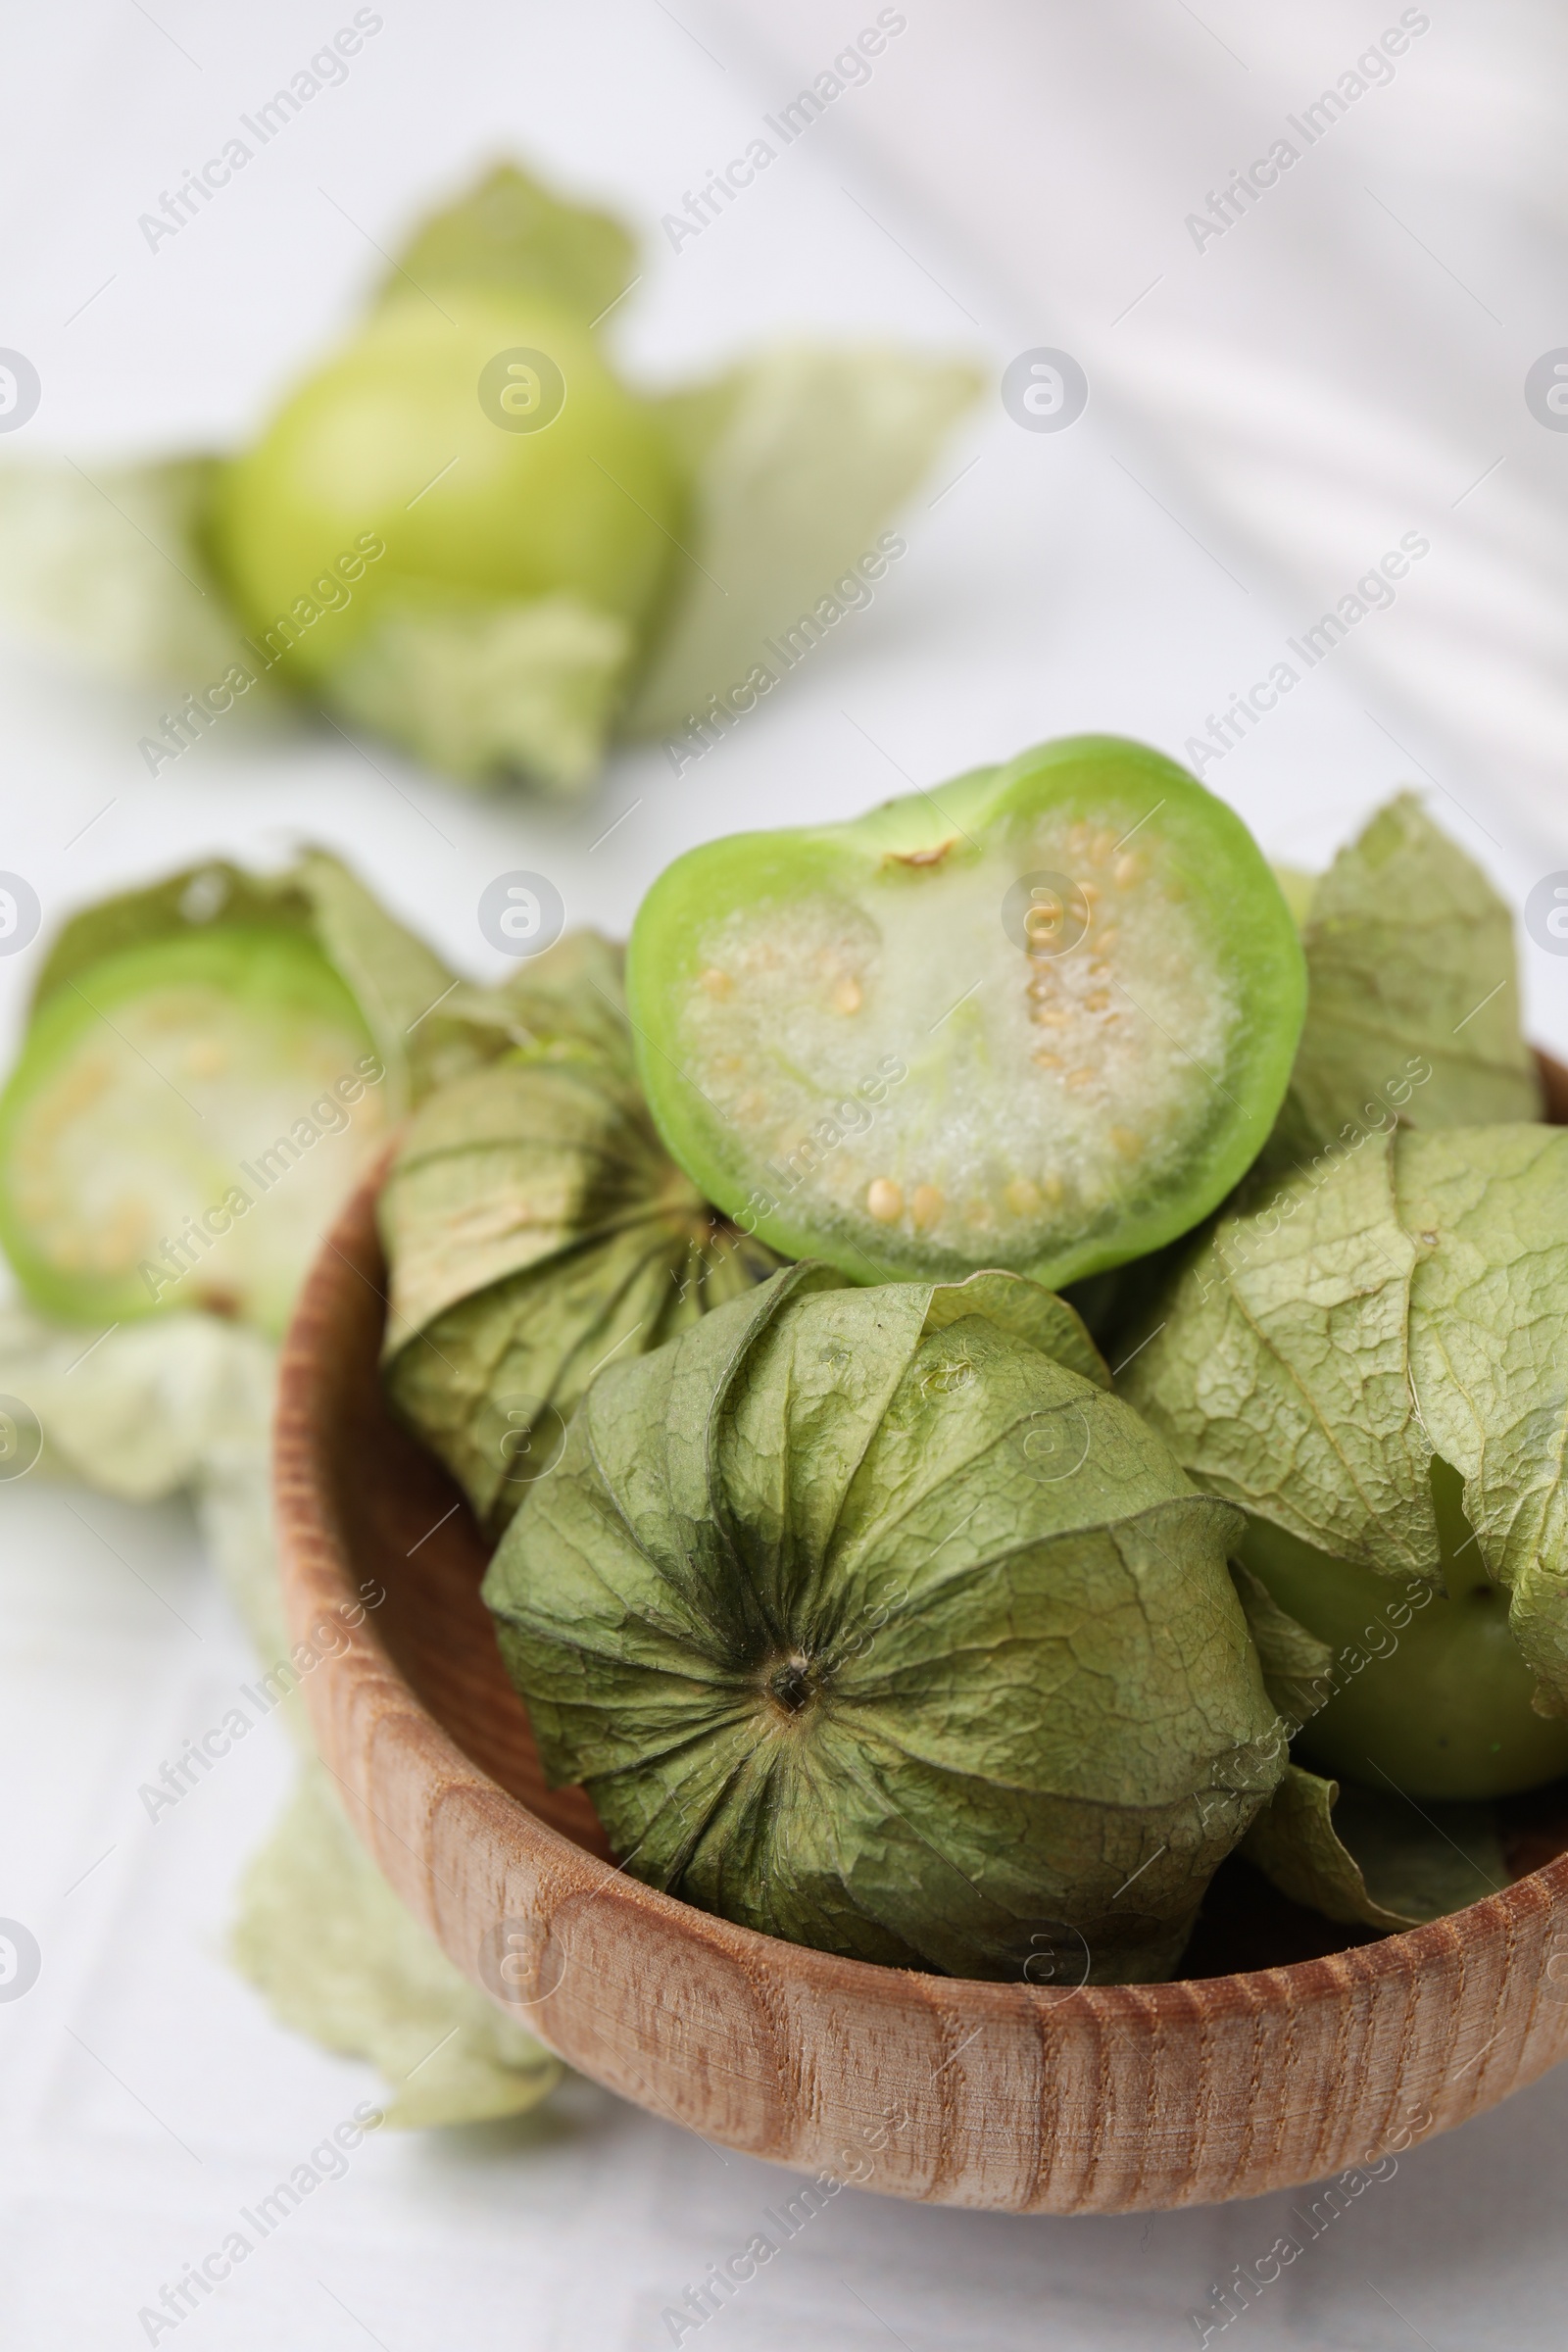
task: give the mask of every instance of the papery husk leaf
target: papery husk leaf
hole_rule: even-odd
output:
[[[1341,1924],[1375,1927],[1391,1934],[1417,1924],[1417,1915],[1387,1908],[1370,1896],[1359,1864],[1338,1836],[1333,1816],[1341,1786],[1293,1764],[1265,1808],[1257,1815],[1239,1849],[1285,1896]]]
[[[1283,1159],[1307,1159],[1347,1127],[1400,1123],[1423,1129],[1537,1119],[1542,1116],[1541,1079],[1523,1037],[1511,910],[1481,868],[1429,818],[1415,795],[1405,792],[1382,808],[1316,882],[1302,927],[1310,980],[1307,1018],[1271,1153]]]
[[[1063,1980],[1141,1981],[1165,1975],[1177,1960],[1205,1883],[1280,1776],[1285,1754],[1224,1557],[1238,1524],[1230,1509],[1193,1492],[1156,1440],[1111,1394],[1045,1349],[1086,1358],[1087,1337],[1067,1306],[1014,1274],[850,1291],[825,1265],[786,1270],[650,1355],[603,1370],[573,1421],[559,1468],[535,1486],[492,1564],[485,1591],[551,1775],[587,1784],[617,1850],[635,1876],[753,1928],[873,1962],[1036,1982]]]
[[[406,300],[412,283],[422,291],[448,286],[475,286],[516,295],[543,295],[593,323],[635,280],[637,246],[631,232],[612,214],[560,198],[516,164],[499,163],[454,202],[426,217],[398,254],[380,291],[385,300]]]
[[[255,687],[262,670],[205,555],[202,529],[219,460],[195,455],[136,465],[8,456],[0,467],[0,609],[29,639],[108,681],[160,687],[174,698],[220,684],[236,663]],[[165,736],[161,719],[148,710],[147,734],[157,742]],[[247,710],[251,688],[231,708]]]
[[[401,1416],[446,1462],[487,1528],[499,1533],[533,1480],[558,1456],[566,1422],[596,1370],[624,1349],[646,1350],[776,1268],[776,1256],[720,1219],[663,1152],[625,1061],[607,992],[587,984],[610,1028],[601,1046],[591,1010],[577,1039],[566,1028],[436,1094],[405,1139],[381,1196],[379,1213],[392,1278],[384,1365],[388,1394]],[[517,1018],[550,1028],[550,1005],[514,996]]]
[[[626,621],[564,592],[528,600],[490,602],[459,598],[379,611],[327,680],[327,699],[348,718],[372,728],[458,782],[482,788],[520,780],[553,797],[570,798],[584,791],[599,771],[636,644]]]
[[[668,427],[689,460],[694,481],[693,514],[676,581],[677,599],[627,715],[627,731],[637,736],[681,727],[715,694],[727,700],[759,663],[776,680],[790,663],[765,642],[808,616],[864,555],[875,558],[878,532],[926,473],[956,421],[983,388],[975,368],[892,346],[837,348],[787,345],[746,361],[720,381],[674,394],[663,405]],[[851,592],[854,605],[869,601],[876,590],[862,583]],[[839,611],[833,622],[812,621],[813,634],[826,637]]]
[[[1281,1729],[1287,1739],[1326,1703],[1334,1652],[1331,1645],[1317,1637],[1280,1605],[1261,1579],[1234,1558],[1230,1569],[1260,1664],[1265,1688],[1279,1715]]]
[[[1489,1806],[1432,1802],[1419,1809],[1407,1799],[1321,1777],[1295,1764],[1245,1838],[1239,1851],[1290,1898],[1339,1923],[1398,1932],[1465,1907],[1505,1886],[1509,1877]]]
[[[1159,1430],[1193,1479],[1334,1556],[1383,1572],[1441,1577],[1441,1548],[1430,1477],[1435,1455],[1462,1475],[1464,1511],[1489,1575],[1511,1592],[1510,1624],[1538,1680],[1536,1703],[1544,1713],[1568,1711],[1568,1361],[1561,1342],[1568,1292],[1568,1131],[1531,1124],[1368,1135],[1331,1166],[1250,1191],[1196,1243],[1148,1316],[1156,1327],[1126,1368],[1122,1392]]]
[[[350,1828],[324,1767],[313,1761],[305,1768],[269,1842],[247,1865],[229,1947],[235,1966],[263,1994],[278,2022],[326,2048],[370,2061],[392,2087],[382,2118],[394,2127],[415,2128],[474,2123],[526,2113],[550,2094],[564,2075],[560,2060],[461,1974],[426,1929],[409,1913]]]

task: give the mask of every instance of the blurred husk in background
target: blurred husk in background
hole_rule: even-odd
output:
[[[776,641],[815,644],[866,601],[888,561],[886,524],[982,386],[973,365],[888,344],[789,343],[752,355],[712,379],[660,394],[619,388],[590,344],[639,279],[634,238],[611,216],[558,199],[520,168],[503,163],[415,230],[377,289],[357,335],[297,390],[248,452],[176,454],[151,464],[12,461],[0,467],[0,604],[21,628],[95,674],[155,687],[169,704],[139,747],[148,771],[160,774],[237,711],[291,703],[374,731],[460,783],[516,781],[558,798],[586,791],[615,739],[664,736],[676,772],[776,687],[794,662]],[[565,454],[548,431],[501,432],[483,409],[469,349],[503,358],[551,336],[581,353],[581,378],[673,484],[667,521],[622,482],[616,447]],[[310,552],[264,606],[251,577],[257,536],[290,488],[286,437],[302,403],[337,402],[320,426],[375,451],[394,429],[406,437],[348,519],[318,515]],[[464,540],[493,533],[490,571],[514,572],[529,544],[529,504],[546,492],[582,505],[579,552],[599,529],[625,535],[642,570],[657,558],[658,592],[619,588],[612,548],[597,592],[564,576],[519,591],[465,572]],[[382,413],[377,383],[417,376],[396,429]],[[343,377],[383,341],[387,354],[359,390]],[[576,488],[550,485],[547,466],[574,467]],[[377,411],[361,433],[355,421],[369,394]]]

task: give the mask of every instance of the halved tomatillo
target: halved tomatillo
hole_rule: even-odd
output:
[[[984,1265],[1026,1271],[1054,1287],[1151,1250],[1186,1231],[1217,1203],[1258,1152],[1283,1097],[1303,1016],[1306,974],[1295,925],[1270,868],[1240,819],[1176,763],[1121,738],[1079,737],[1036,748],[1004,765],[889,803],[847,824],[734,836],[688,852],[653,885],[634,923],[626,976],[642,1079],[665,1144],[710,1199],[787,1256],[820,1255],[858,1281],[959,1276]]]
[[[0,1241],[26,1293],[49,1314],[81,1322],[119,1322],[176,1307],[212,1308],[280,1331],[318,1236],[387,1124],[380,1083],[386,1073],[363,1014],[343,979],[309,938],[281,927],[246,921],[144,941],[83,965],[40,1005],[0,1102]]]

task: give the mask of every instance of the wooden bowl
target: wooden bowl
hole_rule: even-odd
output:
[[[1486,2110],[1568,2054],[1568,1856],[1551,1860],[1477,1905],[1413,1932],[1340,1949],[1347,1933],[1269,1897],[1244,1864],[1250,1898],[1209,1907],[1188,1963],[1205,1973],[1160,1985],[1071,1989],[947,1979],[850,1962],[752,1933],[642,1886],[614,1868],[598,1819],[581,1789],[547,1790],[523,1707],[507,1681],[478,1592],[486,1553],[446,1474],[387,1415],[376,1371],[385,1304],[371,1188],[355,1197],[318,1260],[284,1348],[276,1438],[276,1493],[284,1586],[295,1639],[382,1587],[386,1595],[304,1683],[318,1740],[358,1830],[387,1878],[455,1962],[574,2067],[633,2101],[726,2147],[908,2198],[1023,2212],[1110,2212],[1225,2200],[1322,2179]],[[1237,1970],[1223,1948],[1227,1914],[1257,1943],[1258,1922],[1319,1956]],[[1515,1851],[1534,1859],[1558,1840],[1526,1828]],[[1564,1116],[1563,1073],[1552,1070],[1553,1116]]]

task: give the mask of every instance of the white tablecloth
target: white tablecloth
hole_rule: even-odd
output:
[[[149,249],[136,220],[351,18],[285,0],[261,13],[91,1],[13,22],[3,174],[12,228],[3,342],[29,355],[44,384],[26,445],[109,454],[231,440],[327,337],[415,215],[489,154],[514,150],[644,223],[648,270],[619,329],[627,367],[669,380],[775,332],[889,333],[1004,364],[1035,346],[1068,348],[1090,378],[1088,412],[1066,432],[1021,431],[993,393],[906,518],[909,557],[784,692],[677,783],[658,750],[618,758],[591,806],[566,814],[458,794],[391,756],[286,730],[214,738],[153,782],[135,749],[157,712],[16,654],[6,660],[0,864],[31,878],[51,919],[101,890],[214,849],[274,860],[303,834],[336,845],[466,968],[493,970],[473,910],[492,874],[524,864],[554,877],[573,917],[622,928],[650,877],[688,843],[747,824],[844,812],[1054,733],[1093,726],[1182,749],[1407,530],[1430,537],[1431,558],[1207,775],[1283,858],[1317,862],[1396,784],[1414,782],[1515,899],[1568,857],[1568,816],[1554,783],[1563,731],[1561,483],[1568,444],[1525,408],[1524,370],[1568,332],[1561,310],[1562,29],[1543,5],[1446,8],[1267,194],[1201,250],[1186,220],[1401,16],[1328,4],[1283,28],[1263,10],[1145,0],[1098,11],[975,0],[905,8],[881,54],[720,218],[675,246],[660,226],[879,11],[607,0],[592,8],[389,5],[351,68],[173,240]],[[283,1733],[265,1729],[155,1826],[135,1790],[251,1670],[179,1509],[139,1510],[32,1480],[0,1488],[0,1748],[6,1763],[0,1914],[26,1922],[43,1950],[38,1984],[0,2009],[4,2341],[24,2352],[145,2343],[137,2313],[376,2087],[371,2075],[280,2032],[220,1957],[233,1882],[286,1786]],[[390,2352],[667,2344],[666,2305],[751,2236],[781,2180],[578,2084],[523,2124],[370,2141],[175,2331],[182,2343],[332,2352],[370,2336]],[[844,2195],[701,2333],[715,2346],[1170,2347],[1199,2340],[1187,2314],[1279,2233],[1276,2201],[1131,2220],[1012,2221]],[[1560,2340],[1567,2075],[1400,2161],[1232,2328],[1232,2343],[1517,2351]],[[1568,1049],[1568,961],[1529,948],[1525,974],[1536,1034]],[[0,958],[7,1037],[36,963]]]

